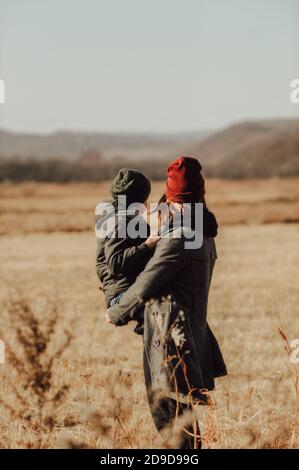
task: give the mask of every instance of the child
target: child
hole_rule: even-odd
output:
[[[107,214],[103,205],[97,206],[95,214],[97,226],[109,222],[109,217],[116,217],[116,222],[114,226],[114,235],[97,238],[96,265],[96,271],[102,286],[108,308],[118,303],[122,295],[130,286],[144,269],[147,263],[151,257],[159,237],[150,237],[150,230],[148,225],[144,219],[140,217],[140,224],[144,224],[143,231],[144,237],[133,238],[129,237],[126,230],[129,223],[135,215],[135,211],[131,214],[126,208],[133,203],[139,203],[146,204],[151,188],[150,182],[140,171],[125,168],[120,170],[112,183],[111,189],[112,199],[107,205],[110,209]],[[118,207],[118,196],[126,196],[126,207],[122,208]],[[119,230],[127,235],[123,237],[118,236]],[[110,207],[114,208],[113,213]]]

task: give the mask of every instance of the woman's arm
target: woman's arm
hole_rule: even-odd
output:
[[[128,290],[121,299],[120,303],[108,309],[108,316],[113,323],[119,326],[127,324],[130,320],[134,319],[134,314],[139,304],[147,300],[169,282],[185,265],[188,261],[184,249],[184,238],[162,238],[158,244],[153,258],[149,261],[144,271],[138,277],[135,282]]]

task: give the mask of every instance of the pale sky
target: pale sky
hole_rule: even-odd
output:
[[[172,132],[219,128],[239,120],[281,117],[299,117],[299,105],[290,103],[290,82],[299,76],[299,0],[42,0],[0,0],[0,77],[6,84],[6,104],[0,104],[0,127],[27,132],[49,132],[57,130]]]

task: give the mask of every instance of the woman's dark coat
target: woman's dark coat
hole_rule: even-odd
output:
[[[122,298],[119,304],[109,308],[108,314],[113,323],[120,326],[140,317],[140,312],[144,313],[144,355],[145,379],[148,393],[173,398],[180,403],[188,403],[191,397],[205,401],[204,390],[214,390],[214,378],[226,375],[226,367],[217,341],[207,323],[207,310],[209,290],[215,261],[217,257],[214,238],[204,237],[201,248],[191,249],[186,247],[186,237],[190,236],[186,228],[173,230],[158,243],[155,254],[144,270]],[[154,417],[157,427],[161,427],[158,420]]]

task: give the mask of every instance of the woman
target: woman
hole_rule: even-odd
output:
[[[177,215],[184,214],[186,202],[191,209],[191,227],[184,224],[180,227],[170,222],[169,231],[163,235],[157,246],[155,253],[144,270],[122,298],[119,304],[109,309],[107,314],[110,322],[119,326],[140,317],[140,309],[144,310],[144,367],[145,379],[151,412],[156,426],[159,431],[167,429],[177,429],[177,423],[184,420],[189,408],[193,413],[181,427],[179,448],[201,447],[200,436],[194,412],[199,404],[208,404],[208,391],[214,390],[214,378],[226,375],[226,368],[217,342],[207,323],[207,309],[209,289],[214,265],[217,257],[214,239],[217,233],[217,223],[214,216],[208,210],[205,203],[205,187],[200,164],[196,159],[189,157],[180,157],[169,165],[168,170],[166,191],[164,199],[169,209],[170,220],[177,220]],[[200,247],[190,249],[186,242],[190,240],[195,223],[196,203],[203,203],[203,241]]]

